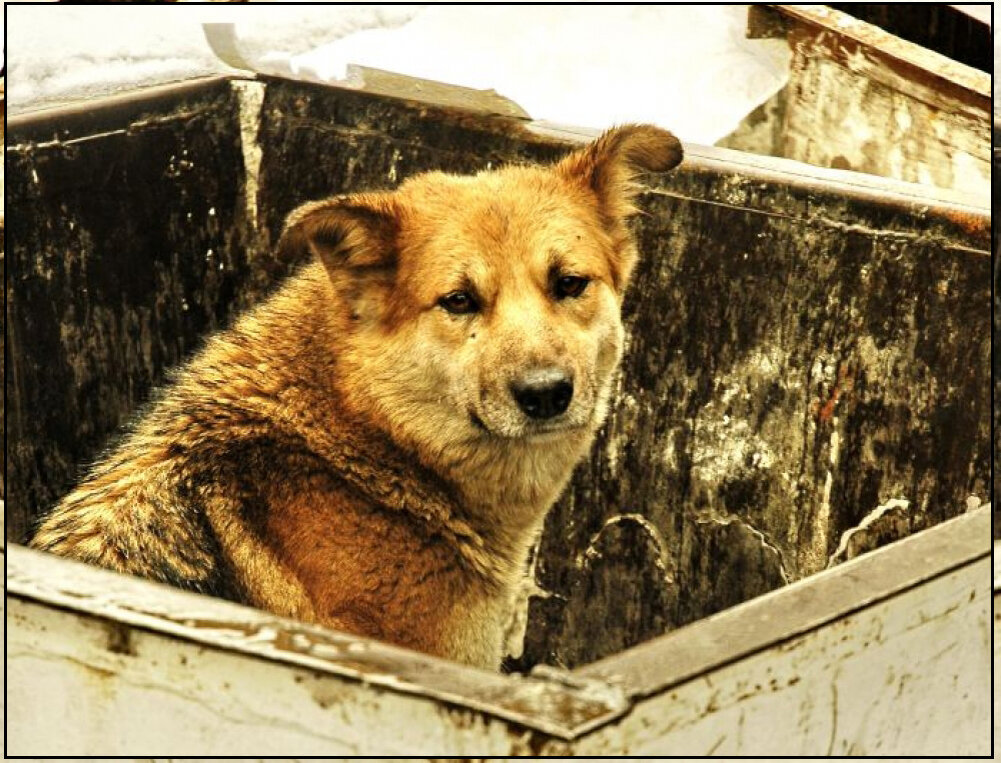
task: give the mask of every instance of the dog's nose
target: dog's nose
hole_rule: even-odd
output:
[[[535,419],[549,419],[564,413],[572,400],[574,388],[572,379],[562,370],[553,368],[530,371],[510,385],[512,394],[520,409],[529,417]]]

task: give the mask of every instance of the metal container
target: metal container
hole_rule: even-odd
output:
[[[988,750],[988,534],[990,474],[990,215],[985,198],[719,149],[686,146],[687,160],[674,174],[649,177],[636,227],[643,255],[624,309],[630,339],[612,412],[592,452],[547,520],[510,633],[511,663],[529,676],[488,674],[10,547],[8,552],[8,751],[14,754],[332,753],[788,753],[859,752],[905,754]],[[553,159],[590,136],[583,131],[538,124],[473,95],[407,85],[394,97],[392,78],[376,93],[275,79],[224,77],[9,119],[6,156],[8,219],[6,537],[15,545],[163,378],[204,336],[265,295],[296,263],[277,261],[271,249],[286,212],[307,199],[393,184],[426,168],[467,171],[502,163]],[[39,727],[56,706],[65,719],[61,736]],[[887,549],[839,564],[921,530]]]

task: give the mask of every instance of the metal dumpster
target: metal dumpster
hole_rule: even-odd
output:
[[[8,546],[8,750],[11,754],[374,753],[757,753],[986,754],[989,739],[990,311],[990,212],[985,198],[719,149],[691,146],[675,174],[649,177],[637,229],[643,256],[624,310],[630,339],[612,412],[592,452],[547,520],[509,632],[510,666],[528,675],[488,674]],[[502,163],[553,159],[588,137],[580,130],[536,123],[464,96],[418,100],[421,87],[381,94],[270,78],[219,78],[10,118],[6,151],[9,245],[6,257],[6,539],[15,545],[164,376],[209,333],[264,295],[297,263],[276,260],[272,247],[286,212],[309,198],[395,184],[427,168],[467,171]],[[56,737],[38,727],[59,696],[68,731]]]

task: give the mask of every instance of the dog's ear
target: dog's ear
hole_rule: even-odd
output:
[[[368,325],[385,320],[389,313],[389,295],[396,282],[398,262],[398,242],[401,212],[393,194],[388,192],[357,194],[308,203],[294,210],[289,216],[278,244],[278,255],[282,260],[300,262],[311,257],[318,259],[324,266],[333,288],[345,310],[343,315],[353,325]]]
[[[311,255],[322,262],[332,279],[338,280],[347,275],[380,275],[391,278],[397,264],[397,238],[399,227],[399,213],[392,193],[366,193],[332,198],[302,205],[290,214],[278,244],[279,255],[284,259],[302,260],[305,255]]]
[[[634,202],[640,187],[635,178],[644,171],[662,172],[676,167],[683,159],[683,151],[679,140],[669,131],[650,125],[625,125],[607,131],[592,143],[568,155],[555,166],[555,171],[568,182],[580,189],[593,200],[600,222],[611,236],[612,246],[610,261],[614,286],[619,295],[623,294],[637,261],[637,249],[625,223],[627,217],[637,211]]]
[[[610,129],[590,144],[568,155],[556,165],[556,171],[566,179],[582,185],[595,195],[599,211],[606,225],[613,226],[636,211],[633,202],[638,191],[635,176],[645,171],[663,172],[672,169],[682,161],[683,153],[681,143],[671,132],[652,125],[630,124]]]

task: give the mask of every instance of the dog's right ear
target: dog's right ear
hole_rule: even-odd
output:
[[[390,276],[397,266],[397,239],[399,228],[399,212],[392,193],[363,193],[306,203],[295,210],[289,216],[277,247],[280,258],[301,261],[306,254],[318,258],[324,265],[332,279],[338,280],[347,273]]]
[[[599,211],[607,224],[614,227],[636,211],[634,200],[640,188],[633,180],[644,171],[665,172],[677,166],[683,159],[683,148],[677,137],[660,127],[644,124],[627,124],[607,131],[591,143],[563,158],[555,167],[557,173],[583,187],[594,195]]]

